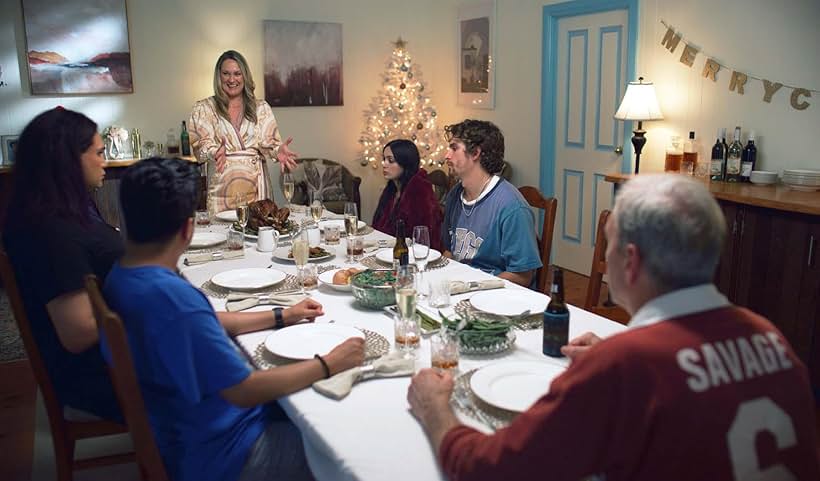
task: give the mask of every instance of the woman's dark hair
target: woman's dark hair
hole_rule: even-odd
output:
[[[16,160],[13,168],[14,176],[13,192],[9,212],[9,226],[29,220],[55,216],[72,218],[83,224],[90,222],[90,195],[84,179],[81,156],[92,144],[98,125],[83,114],[59,107],[39,114],[25,127],[19,138],[16,149]]]
[[[481,151],[479,161],[481,166],[487,173],[495,175],[501,172],[504,166],[504,136],[498,127],[489,121],[467,119],[457,124],[445,126],[445,138],[449,143],[454,139],[461,140],[465,145],[466,151],[473,155],[478,147]]]
[[[193,217],[199,198],[198,184],[199,172],[195,165],[184,160],[154,157],[139,162],[128,168],[122,179],[120,187],[120,199],[128,239],[139,244],[167,241],[177,232],[187,220]]]
[[[383,151],[390,147],[396,162],[402,167],[403,171],[401,175],[397,180],[402,194],[410,180],[418,171],[420,167],[420,154],[414,142],[406,139],[394,139],[384,146]],[[396,182],[388,181],[378,206],[374,215],[374,220],[379,219],[387,205],[393,198],[397,189]],[[393,218],[395,216],[397,209],[393,209]],[[393,219],[390,219],[391,225]]]

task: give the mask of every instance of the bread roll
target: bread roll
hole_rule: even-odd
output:
[[[340,269],[334,274],[332,282],[337,285],[345,285],[350,283],[350,278],[356,274],[360,272],[360,270],[353,268],[347,269]]]

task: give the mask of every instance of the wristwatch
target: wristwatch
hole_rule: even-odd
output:
[[[275,318],[275,322],[274,329],[280,329],[285,327],[283,312],[284,309],[281,307],[276,307],[272,309]]]

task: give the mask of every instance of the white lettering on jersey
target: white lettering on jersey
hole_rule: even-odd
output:
[[[733,382],[738,382],[792,368],[794,363],[789,359],[787,349],[781,337],[773,331],[764,334],[757,333],[748,338],[742,337],[702,344],[699,348],[683,348],[677,352],[676,357],[679,368],[689,375],[686,380],[688,387],[695,392],[702,392],[708,389]]]
[[[797,442],[793,421],[789,415],[768,397],[760,397],[740,404],[726,437],[734,476],[734,480],[776,481],[796,481],[797,477],[782,464],[776,464],[761,470],[757,453],[756,442],[757,436],[764,431],[771,433],[775,440],[777,448],[782,450],[795,446]]]
[[[477,252],[480,246],[483,242],[483,238],[477,237],[473,231],[470,231],[464,228],[456,228],[455,231],[454,239],[452,243],[453,250],[451,251],[455,259],[459,261],[473,259]]]

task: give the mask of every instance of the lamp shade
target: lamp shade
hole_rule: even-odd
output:
[[[664,118],[659,106],[654,86],[651,82],[644,82],[641,76],[637,82],[630,82],[624,96],[618,109],[614,116],[615,119],[626,120],[659,120]]]

